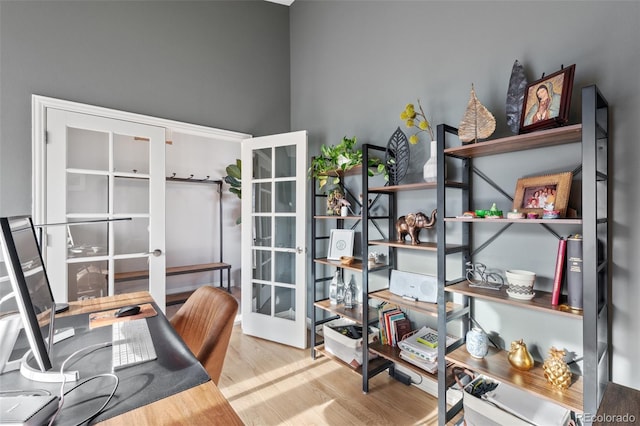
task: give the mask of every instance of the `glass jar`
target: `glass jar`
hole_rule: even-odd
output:
[[[344,295],[344,302],[345,308],[350,309],[354,307],[356,303],[356,289],[355,278],[353,273],[349,282],[345,288]]]
[[[344,282],[342,278],[339,270],[337,270],[330,284],[329,291],[329,297],[331,305],[336,305],[343,302],[344,298],[345,288]]]

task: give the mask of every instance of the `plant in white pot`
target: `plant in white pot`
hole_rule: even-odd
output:
[[[433,133],[433,129],[425,114],[419,99],[417,101],[419,110],[416,112],[414,104],[407,104],[404,110],[401,112],[400,117],[405,123],[408,128],[418,128],[417,132],[409,137],[409,143],[416,145],[419,141],[419,134],[423,132],[427,132],[429,136],[430,148],[430,156],[423,168],[423,179],[427,182],[435,182],[437,179],[437,141]]]

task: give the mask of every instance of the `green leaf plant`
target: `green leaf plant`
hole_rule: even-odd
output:
[[[227,176],[224,177],[224,182],[230,185],[229,191],[234,194],[239,198],[242,199],[241,186],[241,159],[236,159],[236,164],[231,164],[226,167]],[[236,224],[241,224],[241,217],[237,217]]]
[[[354,149],[357,140],[355,136],[352,139],[345,136],[339,144],[330,146],[321,145],[321,155],[317,156],[312,159],[308,173],[310,178],[315,178],[318,182],[320,190],[329,183],[335,186],[340,184],[342,174],[348,170],[363,164],[363,154],[361,149]],[[385,179],[389,180],[383,162],[376,158],[370,158],[368,166],[368,175],[372,176],[377,173],[385,173]]]

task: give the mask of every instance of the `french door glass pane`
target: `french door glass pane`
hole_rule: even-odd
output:
[[[149,243],[149,218],[132,218],[131,220],[123,221],[116,221],[112,222],[114,234],[114,255],[137,253],[144,253],[148,251]]]
[[[291,252],[275,252],[274,260],[275,262],[275,281],[280,283],[293,284],[295,283],[295,279],[294,281],[296,271],[295,268],[295,253]]]
[[[270,316],[272,311],[271,308],[271,287],[273,286],[267,284],[253,283],[252,296],[252,312],[253,312]]]
[[[254,242],[254,246],[271,247],[272,243],[271,217],[254,217],[255,237]]]
[[[93,223],[91,224],[73,225],[67,226],[67,236],[68,258],[104,256],[108,253],[108,223]]]
[[[115,274],[128,272],[137,271],[142,271],[147,273],[147,277],[149,271],[148,264],[148,259],[146,256],[141,258],[125,259],[119,259],[114,261],[114,266]],[[138,291],[149,291],[149,282],[148,278],[143,278],[143,279],[120,281],[116,281],[114,285],[114,294],[120,294]]]
[[[275,147],[275,164],[276,162],[275,171],[276,177],[295,177],[296,173],[296,146],[292,145],[291,146]]]
[[[295,248],[295,217],[275,217],[275,247],[280,248]]]
[[[116,177],[114,181],[114,200],[113,209],[115,214],[149,213],[149,183],[148,179],[118,178]]]
[[[272,177],[272,148],[264,148],[266,149],[255,150],[253,156],[254,163],[253,172],[253,179],[266,179]]]
[[[113,138],[114,150],[114,172],[140,173],[149,174],[149,154],[150,142],[143,138],[135,138],[131,136],[114,134]]]
[[[255,267],[253,269],[253,279],[258,280],[271,281],[271,252],[264,250],[254,250],[255,263]]]
[[[80,263],[72,263],[68,264],[69,300],[79,300],[107,296],[108,292],[107,273],[108,261],[88,261]]]
[[[109,171],[109,133],[77,128],[67,127],[67,168],[88,169],[88,170],[105,171]]]
[[[275,289],[275,304],[276,316],[288,320],[295,321],[295,312],[296,308],[295,299],[295,289],[291,288],[277,287]]]
[[[296,185],[295,181],[282,181],[275,183],[275,191],[276,199],[275,212],[295,212],[296,202]]]
[[[67,173],[67,213],[78,213],[82,214],[93,213],[108,213],[108,176],[94,175],[78,173]]]
[[[254,188],[253,190],[254,198],[253,213],[267,213],[272,211],[271,203],[271,199],[272,187],[270,182],[265,182],[261,183],[253,183]]]

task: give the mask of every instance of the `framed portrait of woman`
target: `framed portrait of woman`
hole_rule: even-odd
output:
[[[568,121],[575,69],[575,64],[540,79],[527,85],[524,98],[519,133],[527,133],[533,131],[556,127],[564,124]]]

